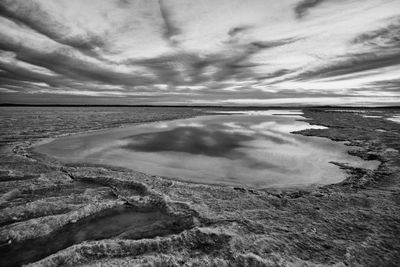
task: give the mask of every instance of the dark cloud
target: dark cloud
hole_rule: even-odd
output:
[[[162,56],[155,58],[140,60],[128,60],[123,63],[135,65],[144,66],[151,70],[157,76],[157,80],[161,83],[166,83],[172,85],[200,85],[206,82],[222,82],[228,79],[236,79],[240,80],[249,78],[258,80],[258,76],[268,77],[264,74],[258,74],[254,72],[253,67],[260,65],[251,62],[251,56],[263,50],[285,45],[296,41],[298,39],[285,39],[281,40],[253,42],[245,44],[233,45],[231,51],[227,51],[216,54],[201,55],[193,53],[178,52],[171,55]],[[284,75],[289,70],[283,70],[268,75],[273,76]]]
[[[3,70],[3,72],[0,72],[0,77],[5,78],[11,80],[21,81],[42,82],[46,82],[56,80],[57,78],[53,76],[45,74],[32,71],[29,69],[20,67],[15,64],[11,63],[12,64],[8,64],[4,62],[0,62],[0,70]]]
[[[73,50],[66,48],[60,48],[53,51],[43,51],[22,45],[20,42],[16,43],[12,40],[3,38],[0,42],[0,49],[14,52],[18,60],[48,69],[72,79],[83,81],[98,81],[110,84],[125,85],[141,85],[150,83],[154,80],[137,75],[128,73],[120,73],[104,67],[94,62],[92,63],[75,56]]]
[[[252,26],[244,25],[242,26],[238,26],[233,28],[228,31],[228,34],[231,38],[234,37],[239,34],[247,31],[252,28]]]
[[[400,77],[399,79],[395,79],[380,81],[373,82],[368,84],[368,87],[372,89],[377,91],[379,93],[380,91],[399,92],[400,92]]]
[[[395,20],[386,27],[373,31],[362,34],[354,38],[351,42],[351,44],[360,44],[367,45],[373,48],[379,48],[380,51],[388,50],[391,49],[400,50],[400,18],[398,18]]]
[[[1,103],[10,103],[33,104],[51,104],[55,103],[72,104],[103,104],[107,105],[112,104],[131,104],[136,102],[134,102],[123,99],[115,97],[103,97],[99,96],[95,98],[91,96],[77,95],[64,94],[44,93],[34,93],[36,94],[22,92],[8,93],[2,93],[0,90],[0,97]]]
[[[222,81],[229,78],[233,78],[238,75],[245,76],[251,76],[250,74],[251,70],[245,71],[246,66],[242,65],[245,60],[250,55],[245,51],[232,56],[221,54],[217,54],[202,56],[196,54],[182,53],[178,53],[174,55],[165,56],[157,58],[142,60],[135,60],[131,62],[133,64],[147,67],[155,73],[159,81],[173,85],[194,85],[209,81]],[[207,74],[208,68],[213,68],[213,74]]]
[[[117,3],[119,6],[119,7],[123,8],[127,8],[125,7],[131,4],[131,1],[129,0],[118,0]]]
[[[400,52],[392,54],[384,55],[379,55],[374,53],[358,54],[349,55],[345,57],[345,59],[341,60],[334,64],[332,64],[319,68],[301,73],[298,79],[301,80],[308,80],[312,79],[332,77],[349,74],[376,69],[378,69],[391,66],[400,65]]]
[[[53,16],[42,9],[39,4],[32,1],[9,1],[5,0],[0,2],[0,16],[4,17],[11,20],[20,25],[23,25],[49,38],[58,43],[70,46],[83,51],[93,50],[95,48],[104,46],[105,42],[101,37],[93,33],[87,32],[83,35],[75,36],[71,36],[70,29],[56,20]]]
[[[350,41],[350,45],[356,45],[360,46],[360,50],[365,50],[368,52],[360,53],[356,53],[345,55],[336,59],[336,62],[319,68],[302,73],[299,78],[300,80],[304,79],[306,80],[320,78],[333,77],[348,74],[353,74],[360,73],[360,76],[365,75],[360,72],[383,68],[398,65],[400,69],[400,19],[396,19],[393,23],[391,23],[386,27],[376,30],[364,33],[354,38]]]
[[[257,77],[257,80],[262,80],[274,78],[280,77],[290,73],[294,71],[293,70],[287,69],[282,69],[269,73],[264,74],[261,76]]]
[[[161,82],[174,85],[190,85],[202,82],[206,80],[202,75],[205,68],[218,62],[217,57],[202,57],[196,54],[190,53],[184,53],[180,52],[172,55],[168,55],[155,58],[140,60],[128,60],[127,63],[135,65],[144,66],[156,74],[158,80]]]
[[[172,55],[142,60],[129,60],[124,63],[146,67],[154,74],[156,78],[148,78],[132,74],[116,72],[99,64],[93,63],[76,55],[75,48],[79,51],[92,48],[81,45],[75,39],[73,44],[60,34],[69,31],[40,8],[37,4],[26,5],[18,4],[24,8],[13,13],[9,11],[17,4],[7,7],[0,5],[1,14],[19,24],[26,25],[38,32],[47,36],[60,43],[68,44],[71,48],[65,47],[49,51],[36,49],[28,46],[21,40],[10,39],[5,36],[0,42],[0,49],[14,52],[17,60],[48,69],[58,74],[58,77],[41,74],[26,69],[3,65],[1,69],[5,71],[2,75],[8,82],[20,80],[34,82],[41,82],[49,84],[53,88],[84,88],[78,83],[94,83],[133,86],[147,85],[150,91],[155,89],[150,84],[157,83],[169,84],[173,86],[185,85],[189,86],[201,84],[207,82],[221,82],[227,79],[244,79],[256,76],[251,67],[258,66],[249,61],[250,57],[261,50],[281,46],[294,41],[289,39],[274,41],[256,41],[246,44],[232,44],[232,51],[224,52],[219,54],[201,55],[190,53],[178,52]],[[165,28],[164,37],[174,44],[173,37],[181,32],[174,24],[169,10],[163,1],[159,1],[160,10],[164,23]],[[228,33],[231,37],[250,28],[250,26],[238,26]],[[45,22],[38,19],[40,17],[46,18]],[[211,66],[213,74],[208,73]],[[86,88],[91,88],[88,84]],[[87,44],[92,42],[83,42]]]
[[[296,18],[300,19],[304,17],[308,12],[311,9],[328,0],[302,0],[301,2],[296,5],[294,10]]]
[[[174,85],[188,84],[184,82],[185,76],[184,78],[185,73],[188,69],[190,67],[190,63],[196,61],[196,56],[189,54],[182,54],[180,53],[178,54],[163,56],[156,58],[147,59],[141,60],[129,60],[125,63],[147,67],[151,72],[155,73],[158,81],[169,84],[176,84]]]
[[[175,38],[174,37],[180,34],[180,30],[175,24],[172,19],[172,16],[170,11],[166,5],[165,4],[163,0],[159,0],[160,13],[164,23],[164,27],[163,36],[169,43],[173,45],[177,45],[177,41],[173,39]]]
[[[250,45],[253,47],[251,48],[254,52],[255,49],[257,51],[263,49],[267,49],[281,46],[293,43],[300,40],[297,38],[288,38],[286,39],[277,40],[269,41],[255,41],[250,43]]]
[[[267,41],[263,41],[251,42],[247,44],[242,44],[237,47],[238,51],[232,56],[229,55],[217,61],[214,65],[218,67],[218,71],[213,78],[217,81],[222,81],[229,78],[236,78],[241,79],[250,77],[254,79],[261,79],[259,78],[266,75],[264,74],[258,74],[254,72],[253,68],[261,65],[261,63],[251,63],[251,57],[256,54],[263,50],[283,46],[297,41],[297,39],[281,39],[283,40]],[[268,64],[267,62],[262,64]]]

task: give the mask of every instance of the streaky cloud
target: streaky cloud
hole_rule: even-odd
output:
[[[296,18],[300,19],[306,16],[310,9],[311,9],[328,0],[303,0],[295,6],[294,10],[296,17]]]
[[[2,0],[0,4],[0,92],[2,98],[12,100],[21,97],[21,101],[39,101],[41,95],[50,101],[76,101],[78,95],[90,102],[122,101],[128,103],[221,103],[231,98],[235,104],[268,103],[268,99],[287,99],[306,98],[321,102],[351,98],[350,102],[361,100],[366,104],[365,98],[376,95],[388,102],[399,102],[397,72],[400,72],[400,2],[389,0],[287,0],[277,1],[269,0],[191,1],[169,0],[60,0],[56,1],[34,0]]]
[[[172,19],[171,11],[170,11],[166,5],[164,0],[159,0],[160,15],[164,23],[163,36],[170,44],[174,46],[178,43],[174,38],[175,36],[179,35],[180,31],[180,30],[175,24]]]
[[[40,5],[32,1],[9,0],[0,1],[0,16],[7,18],[18,24],[23,25],[59,43],[70,46],[83,51],[95,49],[104,45],[104,40],[99,36],[89,32],[84,35],[78,36],[70,36],[68,27],[60,23],[49,13],[41,9]]]

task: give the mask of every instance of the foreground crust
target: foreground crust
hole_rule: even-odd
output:
[[[367,160],[378,160],[382,163],[376,171],[350,167],[339,162],[334,163],[345,169],[349,176],[341,183],[324,186],[312,186],[304,188],[265,189],[197,184],[183,182],[112,167],[88,165],[67,165],[34,153],[30,149],[32,143],[44,137],[114,126],[127,123],[188,117],[201,114],[201,110],[185,109],[171,109],[162,115],[157,110],[149,117],[149,113],[136,111],[104,116],[82,113],[77,126],[67,128],[68,114],[57,115],[40,112],[29,119],[37,119],[38,123],[28,123],[26,117],[17,119],[16,123],[9,123],[15,113],[2,118],[2,125],[14,130],[2,135],[0,174],[1,193],[0,202],[0,265],[17,266],[24,264],[35,266],[130,266],[134,265],[157,266],[358,266],[396,266],[400,261],[400,155],[400,125],[382,118],[366,118],[361,115],[373,112],[367,109],[364,113],[318,109],[307,109],[303,111],[309,123],[323,125],[330,128],[301,131],[297,134],[325,137],[362,148],[349,152]],[[382,109],[380,113],[383,118],[395,111]]]

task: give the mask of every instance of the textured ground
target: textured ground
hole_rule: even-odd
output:
[[[322,136],[360,146],[362,150],[351,152],[363,158],[383,162],[377,171],[369,171],[335,163],[348,171],[348,178],[339,184],[317,187],[260,190],[227,186],[213,186],[181,182],[105,166],[64,165],[54,160],[33,153],[29,148],[32,143],[46,137],[117,126],[122,124],[188,117],[200,114],[201,110],[188,109],[110,108],[85,109],[23,108],[2,108],[0,122],[1,133],[0,164],[0,266],[16,266],[29,263],[35,266],[174,266],[400,266],[400,252],[400,124],[381,118],[368,118],[363,115],[389,116],[399,110],[368,110],[354,112],[313,109],[303,110],[309,122],[330,127],[323,130],[307,130],[299,133],[306,135]]]

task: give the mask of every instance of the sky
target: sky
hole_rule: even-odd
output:
[[[400,0],[140,0],[0,0],[0,103],[53,104],[106,104],[219,105],[400,105]]]

